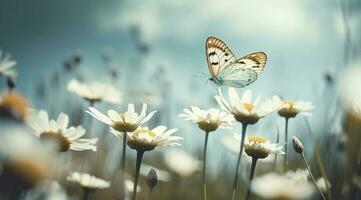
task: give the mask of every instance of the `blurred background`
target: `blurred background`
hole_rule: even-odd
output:
[[[276,94],[283,98],[312,101],[315,106],[309,121],[315,135],[323,145],[320,152],[338,152],[343,116],[338,95],[339,78],[348,67],[360,65],[361,2],[356,0],[332,1],[257,0],[247,1],[214,1],[169,0],[145,1],[109,0],[105,1],[69,0],[58,1],[38,0],[29,1],[11,0],[0,0],[0,49],[11,54],[13,59],[17,61],[18,78],[16,90],[27,98],[33,108],[47,110],[54,119],[62,111],[72,116],[73,124],[83,124],[91,136],[105,135],[104,147],[107,151],[102,152],[102,145],[99,152],[107,155],[106,166],[102,173],[96,170],[97,175],[109,180],[118,163],[113,161],[120,158],[121,141],[113,140],[115,136],[107,133],[107,128],[98,122],[93,122],[92,127],[86,127],[90,117],[84,113],[89,104],[65,89],[70,79],[76,78],[85,82],[97,81],[110,83],[122,93],[123,104],[119,105],[99,104],[98,108],[104,111],[108,108],[125,109],[128,103],[135,102],[138,110],[142,102],[147,102],[152,110],[158,110],[158,114],[149,126],[164,124],[170,127],[179,129],[178,135],[183,136],[182,149],[200,160],[203,141],[203,134],[196,126],[177,117],[188,105],[196,105],[202,108],[217,107],[214,97],[217,89],[202,74],[209,76],[205,54],[205,41],[208,36],[215,36],[225,41],[236,56],[241,57],[254,51],[263,51],[267,53],[268,59],[265,70],[256,82],[247,87],[253,90],[255,95],[261,94],[266,97]],[[220,199],[229,194],[236,155],[230,152],[222,143],[222,138],[235,132],[239,133],[241,126],[237,125],[231,130],[219,130],[211,137],[209,147],[210,182],[216,181],[218,177],[229,171],[228,177],[220,179],[223,186],[210,184],[210,188],[218,188],[220,192],[209,199]],[[200,172],[193,177],[179,180],[173,176],[170,182],[160,186],[157,194],[159,199],[201,199],[198,195],[184,197],[184,191],[200,183]],[[277,129],[283,131],[284,121],[274,114],[249,129],[248,133],[266,136],[273,141],[276,141]],[[313,142],[303,118],[298,118],[290,123],[290,133],[297,136],[311,146]],[[154,154],[145,156],[145,163],[164,168],[161,159],[162,150]],[[332,169],[343,168],[330,160],[326,168],[331,180],[340,175]],[[81,60],[74,71],[67,71],[67,61],[75,56],[79,56]],[[0,79],[1,92],[6,90],[5,79]],[[178,182],[182,183],[181,190],[169,189]],[[306,153],[313,159],[313,149],[309,148]],[[341,187],[333,193],[342,191]],[[129,154],[134,157],[134,152]]]

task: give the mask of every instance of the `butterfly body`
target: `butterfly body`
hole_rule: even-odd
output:
[[[267,60],[267,55],[263,52],[258,52],[247,55],[237,60],[232,52],[223,41],[215,37],[208,37],[206,43],[206,54],[208,66],[211,76],[210,80],[219,86],[225,85],[231,87],[244,87],[252,83],[257,79],[259,74],[264,70],[265,64]]]

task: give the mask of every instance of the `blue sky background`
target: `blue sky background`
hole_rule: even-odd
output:
[[[344,65],[343,61],[345,30],[339,1],[257,0],[244,1],[234,0],[223,1],[209,0],[194,1],[190,0],[160,0],[154,1],[126,0],[122,1],[108,0],[104,1],[72,0],[53,1],[45,0],[24,1],[18,0],[0,0],[0,49],[12,54],[18,64],[19,78],[19,90],[31,96],[35,82],[45,77],[49,79],[53,72],[61,69],[63,60],[77,50],[82,50],[85,59],[79,72],[86,81],[98,80],[111,82],[101,60],[103,48],[110,47],[114,49],[114,62],[118,64],[125,80],[116,83],[120,90],[134,86],[157,89],[150,76],[158,71],[160,65],[165,66],[166,72],[164,79],[170,84],[171,94],[172,118],[167,123],[175,127],[191,127],[189,123],[180,122],[177,116],[184,106],[194,104],[206,108],[215,104],[212,98],[215,93],[214,87],[207,83],[207,78],[195,78],[194,75],[208,74],[204,45],[207,36],[214,35],[225,41],[238,58],[254,51],[265,51],[268,56],[266,69],[256,82],[248,87],[256,93],[265,96],[277,94],[285,98],[311,100],[317,105],[312,123],[317,124],[317,116],[321,116],[321,111],[324,100],[324,72],[337,73]],[[140,55],[134,45],[134,39],[130,33],[131,27],[138,27],[141,31],[140,40],[150,46],[151,51],[136,64],[134,60],[139,59]],[[259,133],[266,128],[274,133],[276,129],[271,118],[259,127],[250,128],[251,132]],[[198,130],[193,128],[185,128],[181,131],[190,134]],[[199,133],[199,140],[203,137]],[[36,105],[42,108],[46,106]]]

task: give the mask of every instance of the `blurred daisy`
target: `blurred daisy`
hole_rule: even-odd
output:
[[[319,178],[316,182],[317,187],[321,189],[320,190],[323,192],[326,192],[327,191],[327,187],[329,188],[331,188],[331,185],[329,181],[324,179],[322,176],[321,178]],[[326,185],[327,183],[327,186]]]
[[[109,188],[110,186],[110,182],[104,180],[88,174],[84,173],[72,172],[67,178],[68,181],[73,182],[79,184],[82,188],[93,191],[95,190]]]
[[[9,93],[8,92],[3,95],[0,95],[0,116],[3,117],[11,117],[12,119],[23,120],[24,120],[28,113],[29,104],[25,98],[21,95],[17,93],[13,92]]]
[[[305,181],[303,182],[308,182],[308,179],[309,173],[307,169],[298,169],[295,171],[287,171],[287,173],[285,173],[285,176],[297,182],[300,182]]]
[[[292,118],[297,116],[297,114],[306,115],[310,115],[312,114],[308,112],[314,109],[314,104],[313,106],[312,102],[306,101],[299,101],[287,100],[283,100],[282,103],[282,105],[278,111],[278,114],[282,117],[288,118]]]
[[[244,91],[244,93],[240,99],[235,88],[230,87],[228,90],[229,102],[225,99],[220,88],[218,91],[218,95],[215,96],[215,98],[222,109],[229,113],[233,115],[236,120],[241,123],[251,124],[255,124],[260,119],[266,116],[276,110],[281,106],[281,99],[277,96],[273,96],[272,98],[262,102],[261,101],[260,95],[252,102],[252,91],[248,89]]]
[[[265,138],[261,136],[247,136],[245,142],[245,150],[246,154],[253,158],[262,159],[268,157],[269,154],[285,154],[282,150],[282,146],[278,144],[272,143],[268,140]]]
[[[13,131],[9,132],[5,130],[1,132],[0,149],[0,193],[3,194],[15,195],[21,190],[26,190],[34,187],[45,180],[53,178],[55,174],[61,173],[57,157],[52,157],[53,152],[41,145],[37,139],[23,130],[21,131]],[[14,200],[15,198],[9,198]]]
[[[47,111],[40,110],[42,111],[32,113],[27,119],[28,124],[31,128],[35,130],[34,134],[42,140],[49,142],[55,142],[55,144],[59,145],[59,151],[64,152],[70,150],[80,151],[89,150],[96,151],[97,147],[95,145],[97,142],[97,138],[92,139],[88,139],[80,138],[87,132],[81,126],[73,127],[68,127],[69,118],[65,113],[60,113],[57,120],[49,119]]]
[[[191,106],[191,110],[187,109],[184,109],[184,113],[180,114],[179,117],[183,117],[186,119],[184,120],[189,120],[195,123],[197,123],[200,129],[208,133],[214,131],[219,127],[224,128],[230,128],[234,120],[233,116],[228,114],[228,113],[220,111],[220,110],[212,108],[207,110],[203,110],[195,106]]]
[[[117,111],[113,110],[108,110],[107,115],[105,115],[93,107],[90,107],[86,112],[93,116],[95,118],[111,127],[113,133],[118,136],[122,136],[122,133],[127,132],[132,132],[136,130],[137,128],[145,123],[150,120],[156,111],[153,111],[147,115],[146,113],[147,109],[147,104],[143,104],[142,110],[140,114],[136,113],[135,111],[134,104],[130,104],[128,105],[128,109],[126,112],[122,113],[118,113]]]
[[[349,68],[345,73],[342,74],[340,82],[340,87],[341,99],[344,107],[353,114],[355,114],[360,117],[361,115],[361,94],[359,85],[361,85],[360,74],[361,76],[361,70],[359,66]]]
[[[10,59],[12,58],[8,55],[5,55],[5,57],[0,49],[0,76],[11,77],[15,77],[17,74],[15,70],[13,69],[16,64],[17,64],[16,61]]]
[[[164,161],[167,166],[173,171],[179,175],[185,177],[192,175],[195,172],[200,170],[202,162],[195,158],[193,156],[186,152],[182,150],[178,149],[170,149],[165,152],[164,157]]]
[[[164,170],[159,169],[153,166],[145,164],[142,164],[140,171],[140,174],[145,177],[148,177],[149,171],[152,169],[156,171],[157,176],[157,180],[166,182],[170,181],[171,177],[170,173]]]
[[[125,189],[128,193],[129,192],[133,192],[133,190],[134,182],[128,179],[127,180],[126,179],[124,183]],[[137,187],[137,192],[140,192],[141,191],[141,187]]]
[[[116,90],[113,86],[108,84],[97,82],[90,83],[88,84],[82,83],[77,80],[74,79],[69,82],[67,87],[68,91],[72,92],[78,95],[88,101],[92,104],[96,102],[100,102],[100,101],[112,103],[117,104],[121,103],[121,96],[120,92]]]
[[[140,127],[136,130],[133,132],[128,133],[128,138],[127,145],[131,148],[136,150],[145,151],[150,151],[157,147],[168,146],[176,146],[181,144],[177,143],[184,138],[182,138],[177,136],[173,136],[171,135],[177,131],[177,129],[171,129],[167,130],[167,127],[163,126],[159,126],[153,129],[149,129],[148,127]]]
[[[252,192],[261,197],[265,199],[279,199],[294,200],[309,199],[313,196],[314,190],[313,186],[307,182],[301,181],[297,182],[287,176],[274,173],[270,173],[254,179],[252,183]]]

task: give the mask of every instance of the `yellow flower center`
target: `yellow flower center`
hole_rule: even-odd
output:
[[[292,109],[294,105],[294,101],[290,100],[283,100],[284,105],[285,104],[288,104],[289,108]]]
[[[261,136],[248,136],[248,141],[251,142],[262,143],[266,143],[268,140],[265,138]]]
[[[254,107],[253,104],[249,103],[245,103],[243,104],[245,109],[247,109],[250,113]]]
[[[64,152],[69,150],[71,142],[60,132],[45,132],[40,135],[40,140],[47,142],[52,142],[59,146],[58,147],[60,152]]]
[[[133,132],[136,136],[137,134],[137,137],[143,134],[150,135],[148,136],[155,137],[157,135],[154,131],[150,130],[147,128],[138,128],[137,130]]]
[[[28,110],[29,105],[25,98],[19,94],[18,94],[14,92],[10,92],[12,93],[8,93],[2,97],[2,99],[0,102],[0,113],[5,114],[10,114],[11,116],[21,120],[25,118],[27,113],[27,108]]]

